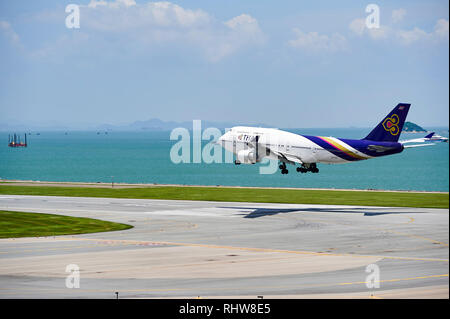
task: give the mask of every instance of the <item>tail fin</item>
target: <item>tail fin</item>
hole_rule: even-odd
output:
[[[410,104],[400,103],[368,134],[364,139],[365,140],[379,141],[392,142],[397,142],[404,125],[404,123],[410,107]]]
[[[430,138],[436,133],[434,132],[433,132],[429,134],[424,137],[425,138]]]

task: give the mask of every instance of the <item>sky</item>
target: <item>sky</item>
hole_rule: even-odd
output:
[[[342,1],[194,0],[163,2],[140,0],[73,0],[69,1],[53,0],[0,0],[0,123],[16,123],[24,125],[62,125],[75,128],[104,124],[118,125],[155,118],[167,121],[188,121],[196,119],[221,122],[260,123],[286,128],[355,127],[374,127],[398,102],[412,103],[407,120],[423,126],[449,126],[449,1]],[[365,12],[368,4],[375,4],[379,10],[379,25],[374,27],[365,22],[375,11]],[[79,7],[79,28],[70,28],[75,21],[65,7],[73,3]]]

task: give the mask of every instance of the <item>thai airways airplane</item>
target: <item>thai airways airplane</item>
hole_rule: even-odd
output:
[[[424,137],[425,141],[435,141],[448,142],[449,139],[446,137],[441,136],[437,134],[434,133],[436,132],[433,132]]]
[[[265,158],[281,161],[279,167],[282,174],[288,174],[287,164],[300,164],[295,170],[302,173],[310,172],[318,173],[317,163],[345,163],[363,160],[400,153],[406,148],[431,145],[431,144],[404,145],[407,141],[398,142],[409,109],[411,104],[400,103],[364,138],[359,140],[353,139],[346,139],[331,137],[300,135],[272,128],[245,127],[241,126],[234,127],[218,139],[217,143],[237,156],[234,164],[255,164]]]
[[[413,139],[404,141],[399,141],[402,143],[414,143],[433,142],[448,142],[448,138],[435,134],[435,132],[433,132],[429,134],[422,138]],[[432,145],[434,144],[430,144],[428,145]]]

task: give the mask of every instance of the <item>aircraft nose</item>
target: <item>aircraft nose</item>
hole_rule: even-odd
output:
[[[218,140],[218,142],[217,140],[218,144],[222,144],[225,140],[225,135],[222,135]]]
[[[226,140],[226,137],[227,133],[226,133],[220,137],[216,142],[216,144],[222,145]]]

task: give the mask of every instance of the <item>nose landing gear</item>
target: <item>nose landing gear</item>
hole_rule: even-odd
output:
[[[286,165],[284,162],[283,163],[279,165],[279,167],[281,171],[282,174],[288,174],[289,171],[287,170]]]

